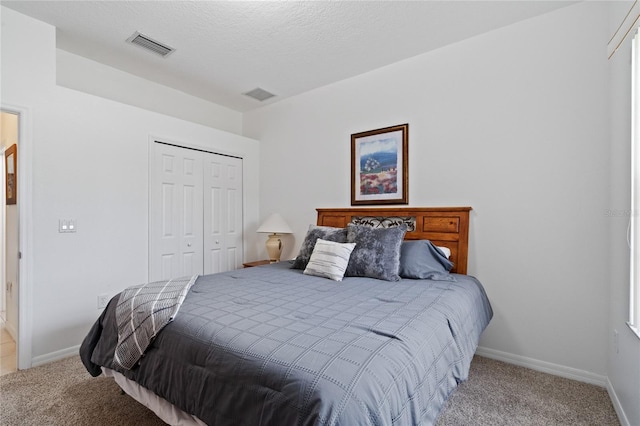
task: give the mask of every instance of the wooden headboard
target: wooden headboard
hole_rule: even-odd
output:
[[[413,207],[396,208],[317,208],[318,215],[317,226],[345,227],[350,223],[362,223],[374,226],[385,226],[385,224],[379,225],[381,221],[387,224],[409,223],[409,230],[405,236],[405,240],[429,239],[437,246],[445,246],[451,250],[450,260],[454,263],[453,272],[461,274],[467,274],[469,219],[469,213],[472,207]]]

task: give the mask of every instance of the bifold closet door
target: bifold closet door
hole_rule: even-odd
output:
[[[239,268],[242,263],[243,246],[242,215],[242,159],[154,142],[150,190],[149,235],[150,281],[227,271]]]
[[[204,152],[204,274],[223,272],[239,268],[242,263],[243,243],[242,222],[242,159]]]
[[[154,143],[154,171],[150,188],[150,281],[203,274],[203,152],[158,143]]]

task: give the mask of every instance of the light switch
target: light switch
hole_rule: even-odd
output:
[[[76,220],[74,219],[59,219],[59,232],[62,233],[67,233],[76,232]]]

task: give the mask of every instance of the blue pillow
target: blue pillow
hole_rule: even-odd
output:
[[[349,224],[347,228],[347,242],[356,244],[349,261],[346,271],[344,276],[367,277],[390,281],[400,281],[399,271],[400,261],[400,248],[407,229],[406,225],[389,228],[374,228],[367,226]]]
[[[404,241],[400,250],[400,263],[399,274],[402,278],[456,281],[455,277],[449,274],[454,264],[429,240],[416,240],[414,241]]]

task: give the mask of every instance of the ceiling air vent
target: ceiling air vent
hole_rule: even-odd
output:
[[[260,88],[256,88],[252,90],[243,94],[250,97],[262,102],[266,100],[275,96],[277,96],[263,89]]]
[[[126,41],[132,44],[136,45],[161,56],[166,57],[176,49],[152,39],[145,35],[138,32],[136,32],[131,36]]]

